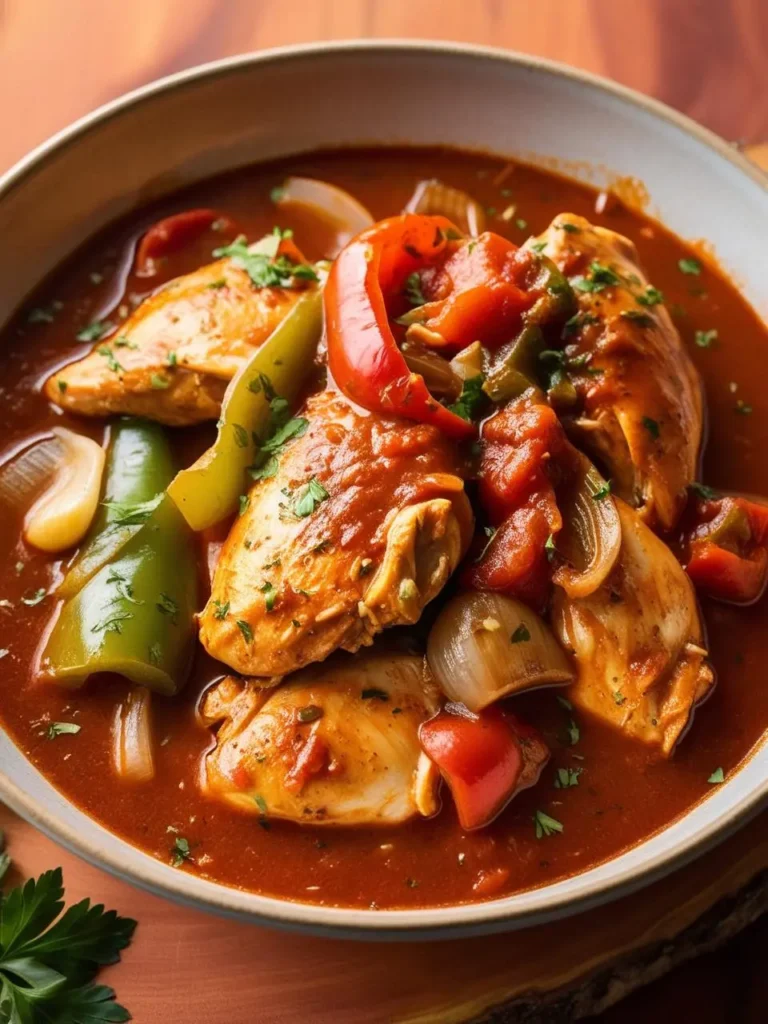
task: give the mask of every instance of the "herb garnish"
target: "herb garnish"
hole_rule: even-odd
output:
[[[599,323],[599,318],[591,313],[585,312],[581,312],[576,314],[566,321],[563,327],[562,335],[564,339],[569,337],[576,333],[583,327],[590,325]]]
[[[752,414],[753,410],[752,406],[748,403],[741,399],[737,399],[735,407],[736,412],[741,415],[748,415]]]
[[[265,250],[271,247],[272,251],[258,251],[257,247],[246,244],[245,237],[241,236],[230,245],[218,248],[212,252],[215,258],[230,257],[235,265],[245,270],[254,286],[259,289],[269,287],[296,288],[299,281],[315,281],[320,280],[313,267],[306,263],[296,263],[283,255],[276,255],[282,233],[280,232],[274,236],[276,242],[275,246],[264,246]]]
[[[225,619],[229,611],[230,606],[230,602],[223,603],[217,600],[213,600],[212,603],[215,606],[214,611],[214,618],[221,620]]]
[[[322,718],[324,712],[322,708],[314,704],[310,704],[297,710],[296,715],[298,721],[303,724],[307,724],[313,722]]]
[[[38,605],[47,595],[47,589],[40,587],[31,594],[25,593],[21,598],[21,602],[25,605],[32,607]]]
[[[598,501],[604,500],[611,492],[612,489],[611,480],[608,480],[596,491],[591,494],[593,500]]]
[[[709,784],[716,784],[723,783],[725,778],[723,768],[719,766],[709,777],[707,780]]]
[[[259,591],[265,595],[265,602],[266,610],[268,613],[273,611],[276,602],[277,594],[277,590],[271,582],[265,581],[259,589]]]
[[[655,323],[651,316],[638,310],[631,309],[620,312],[620,317],[630,321],[643,328],[653,327]]]
[[[296,516],[300,518],[305,518],[312,514],[318,505],[329,498],[329,494],[322,484],[313,476],[309,481],[302,491],[294,500],[293,507],[293,511]]]
[[[709,330],[696,330],[695,335],[695,343],[698,347],[706,349],[712,347],[718,339],[718,329],[711,329]]]
[[[718,496],[718,492],[706,485],[696,482],[694,482],[689,485],[689,489],[698,497],[704,500],[715,500]]]
[[[427,301],[423,293],[421,286],[421,280],[418,272],[415,271],[406,278],[405,287],[405,296],[414,308],[424,305]]]
[[[181,836],[176,836],[172,850],[171,866],[178,868],[183,865],[185,861],[191,859],[191,853],[189,843],[187,839]]]
[[[77,735],[81,730],[80,724],[65,722],[51,722],[46,732],[47,737],[52,740],[61,735]]]
[[[635,296],[636,302],[643,306],[650,307],[664,303],[664,295],[660,290],[650,285],[648,285],[642,294]]]
[[[107,365],[110,371],[117,373],[124,372],[124,368],[116,358],[112,349],[107,346],[101,346],[97,349],[97,353],[106,359]]]
[[[535,834],[537,839],[557,833],[562,833],[564,830],[562,823],[542,811],[538,810],[534,813],[533,819],[535,827]]]
[[[238,514],[241,516],[246,512],[250,504],[250,498],[248,495],[240,494],[238,500],[238,507],[239,509]]]
[[[77,340],[85,342],[92,341],[98,341],[112,330],[114,326],[110,321],[94,321],[79,331],[76,336]]]
[[[238,447],[243,448],[247,447],[250,439],[247,431],[241,424],[233,423],[233,431],[235,436],[235,440]]]
[[[133,618],[133,614],[128,612],[123,613],[116,613],[98,622],[93,626],[91,631],[94,633],[102,632],[106,634],[109,633],[122,634],[122,623]]]
[[[364,700],[378,700],[384,702],[389,701],[389,694],[380,688],[372,687],[370,688],[366,688],[361,691],[361,698]]]
[[[166,593],[161,593],[159,599],[156,603],[156,607],[161,613],[170,617],[173,625],[177,624],[179,610],[179,606],[177,601]]]
[[[239,619],[235,621],[237,626],[247,643],[253,643],[253,634],[251,626],[245,620]]]
[[[117,962],[121,951],[130,943],[136,923],[85,899],[69,907],[61,917],[63,902],[62,871],[58,869],[47,872],[0,897],[0,951],[0,1017],[16,1024],[42,1020],[64,1024],[76,1021],[85,1024],[128,1021],[131,1017],[125,1008],[115,1002],[114,990],[106,986],[93,984],[92,980],[100,966]]]
[[[614,702],[618,707],[624,704],[626,700],[626,696],[622,694],[620,690],[614,690],[612,694]]]
[[[691,258],[683,258],[678,261],[678,267],[683,274],[692,275],[699,275],[701,272],[701,265],[698,260]]]
[[[150,385],[152,390],[164,390],[170,388],[170,382],[167,377],[157,373],[153,373],[150,378]]]
[[[579,290],[584,292],[595,293],[603,291],[606,287],[612,287],[620,284],[620,277],[609,267],[594,260],[589,265],[590,278],[582,277],[578,278],[573,281],[573,286]]]
[[[464,380],[460,397],[456,402],[447,407],[449,411],[469,422],[479,417],[488,401],[487,397],[483,389],[483,384],[485,380],[485,374],[481,373]]]
[[[583,770],[579,767],[574,769],[570,768],[558,768],[554,783],[555,788],[562,789],[578,786],[579,782],[579,777]]]

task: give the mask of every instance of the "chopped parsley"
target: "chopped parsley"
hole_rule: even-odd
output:
[[[191,852],[189,843],[187,839],[181,836],[177,836],[174,840],[174,844],[171,853],[171,865],[177,868],[183,865],[185,861],[191,859]]]
[[[138,350],[139,347],[137,343],[131,341],[125,336],[119,336],[114,339],[113,344],[115,348],[126,348],[132,350]]]
[[[82,730],[79,724],[67,722],[51,722],[46,733],[48,739],[54,739],[61,735],[76,735]]]
[[[113,350],[107,346],[101,346],[97,349],[97,353],[106,359],[107,365],[110,371],[117,373],[123,372],[124,368],[116,358]]]
[[[163,499],[163,492],[153,498],[145,502],[132,504],[123,502],[102,502],[109,512],[109,525],[113,528],[141,525],[147,521]]]
[[[543,252],[547,245],[546,241],[542,242],[537,242],[530,245],[531,250],[539,254]]]
[[[167,358],[167,364],[171,367],[177,366],[177,355],[175,351],[169,351]]]
[[[256,794],[254,797],[254,801],[259,809],[263,815],[266,815],[268,810],[266,801],[262,795]]]
[[[638,310],[631,309],[620,312],[621,318],[628,320],[643,328],[653,327],[655,323],[651,316]]]
[[[162,658],[162,649],[159,643],[156,642],[148,647],[148,655],[150,663],[155,666],[159,665]]]
[[[265,604],[267,613],[272,612],[275,606],[277,595],[277,590],[271,582],[265,581],[259,589],[259,591],[265,595]]]
[[[614,702],[618,707],[624,704],[626,700],[626,696],[622,694],[620,690],[615,690],[612,694]]]
[[[694,482],[689,485],[689,489],[698,497],[704,500],[715,500],[718,496],[718,492],[706,485],[696,482]]]
[[[214,618],[218,620],[222,620],[226,618],[230,608],[230,602],[223,603],[217,600],[213,600],[212,603],[214,606]]]
[[[611,494],[612,487],[610,479],[608,480],[596,491],[591,494],[594,501],[601,501]]]
[[[712,347],[718,339],[718,329],[712,329],[710,330],[696,330],[695,335],[695,343],[697,347],[707,349]]]
[[[486,374],[480,373],[472,377],[464,380],[461,394],[457,402],[447,407],[449,411],[469,422],[479,417],[488,401],[487,397],[483,389]]]
[[[708,778],[707,780],[709,784],[718,784],[723,783],[725,778],[723,768],[719,766]]]
[[[240,619],[236,620],[236,624],[246,642],[251,644],[253,641],[253,634],[251,626],[245,620]]]
[[[232,426],[235,437],[235,441],[238,447],[243,448],[247,447],[250,439],[247,431],[241,424],[235,423]]]
[[[589,265],[590,277],[581,277],[574,280],[573,285],[580,291],[592,293],[598,293],[609,287],[613,287],[620,284],[620,277],[609,267],[594,260]]]
[[[133,618],[133,613],[126,612],[114,614],[98,622],[93,626],[91,632],[96,633],[102,632],[105,634],[109,633],[122,634],[122,623]]]
[[[570,745],[576,745],[580,739],[580,730],[578,724],[572,719],[570,719],[568,725],[567,730],[569,742]]]
[[[412,600],[418,596],[418,590],[415,581],[410,578],[403,578],[400,583],[398,593],[400,601],[407,601]]]
[[[528,222],[522,218],[517,218],[515,221],[515,225],[521,230],[526,230],[528,226]]]
[[[578,786],[579,782],[579,777],[583,770],[582,768],[558,768],[554,783],[555,788],[560,789],[572,788]]]
[[[568,233],[580,233],[580,228],[576,225],[569,222],[559,222],[555,227]]]
[[[531,638],[529,630],[525,623],[521,622],[516,628],[510,637],[510,641],[512,644],[516,644],[530,641]]]
[[[643,293],[635,297],[637,303],[643,306],[650,307],[664,303],[664,295],[660,290],[650,285],[648,285]]]
[[[170,387],[170,382],[167,377],[157,373],[153,373],[150,378],[150,385],[153,390],[164,390]]]
[[[60,393],[65,393],[68,387],[68,385],[66,381],[59,379],[57,382],[57,386]]]
[[[533,819],[535,827],[535,834],[537,839],[550,836],[556,833],[561,833],[565,830],[563,824],[543,811],[537,810],[534,814]]]
[[[114,326],[110,321],[94,321],[80,330],[76,336],[77,340],[83,342],[98,341],[112,330]]]
[[[55,310],[52,304],[50,307],[36,307],[30,310],[26,318],[27,324],[52,323],[55,317]]]
[[[660,428],[657,421],[645,415],[642,419],[642,424],[651,436],[653,440],[657,440],[660,435]]]
[[[277,243],[271,252],[261,251],[247,245],[243,236],[237,239],[230,245],[218,248],[213,251],[213,256],[217,258],[227,257],[231,259],[235,265],[245,270],[254,286],[259,289],[269,287],[295,288],[300,281],[318,281],[318,275],[312,266],[306,263],[296,263],[283,255],[277,255],[277,246],[282,233],[275,235]]]
[[[242,516],[247,510],[250,504],[250,498],[248,495],[242,494],[238,497],[239,509],[239,515]]]
[[[567,338],[578,332],[582,328],[586,326],[599,323],[599,318],[591,313],[581,312],[576,314],[565,322],[562,333],[563,338]]]
[[[413,307],[423,306],[427,301],[423,293],[421,286],[421,280],[418,272],[413,272],[407,278],[405,284],[405,296]]]
[[[299,709],[296,714],[297,719],[300,723],[305,724],[313,722],[322,718],[324,712],[322,708],[313,704],[311,704]]]
[[[694,275],[698,276],[701,272],[701,265],[698,260],[691,258],[683,258],[678,261],[678,267],[682,273],[689,275]]]
[[[313,476],[300,493],[294,500],[293,507],[293,511],[296,516],[300,518],[306,518],[314,512],[318,505],[329,498],[329,494],[322,484]]]

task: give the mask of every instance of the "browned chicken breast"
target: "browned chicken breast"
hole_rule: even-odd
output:
[[[558,216],[540,238],[526,244],[538,244],[570,280],[578,300],[578,313],[564,328],[574,380],[582,405],[580,415],[563,419],[575,442],[603,464],[618,494],[639,510],[645,521],[666,531],[674,526],[685,502],[687,486],[694,480],[702,435],[703,406],[700,381],[658,292],[651,287],[640,266],[634,243],[613,231],[591,225],[584,217],[565,213]]]
[[[177,427],[217,418],[227,383],[280,322],[301,293],[292,289],[267,287],[255,288],[247,272],[229,259],[223,259],[174,280],[140,304],[131,316],[109,337],[100,341],[89,355],[59,370],[46,382],[45,393],[51,401],[72,412],[90,416],[104,416],[115,413],[135,414]]]
[[[354,652],[387,626],[417,622],[424,606],[438,594],[466,550],[472,530],[472,511],[464,491],[461,458],[455,445],[432,427],[357,411],[336,391],[328,390],[309,399],[299,418],[307,420],[306,431],[283,450],[275,476],[255,483],[223,547],[214,577],[211,597],[200,616],[200,639],[209,653],[242,674],[261,677],[282,676],[312,662],[321,661],[338,647]]]
[[[418,727],[438,709],[437,693],[425,674],[422,657],[382,653],[335,659],[327,665],[306,669],[275,689],[260,689],[229,676],[206,695],[201,714],[210,725],[221,722],[214,750],[206,755],[202,775],[202,787],[208,793],[252,814],[327,825],[397,824],[419,815],[430,816],[439,809],[437,794],[440,773],[419,748]]]
[[[694,707],[707,695],[715,679],[705,651],[705,635],[693,587],[669,548],[648,528],[634,510],[616,498],[622,532],[622,545],[618,560],[603,586],[586,598],[572,599],[557,588],[552,623],[563,645],[574,653],[578,668],[577,682],[569,690],[569,699],[668,756],[689,725]]]

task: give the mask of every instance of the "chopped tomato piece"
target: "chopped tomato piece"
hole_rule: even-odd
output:
[[[475,715],[461,706],[450,705],[420,727],[419,737],[423,750],[437,766],[452,792],[461,825],[466,829],[477,829],[491,822],[518,792],[535,784],[549,757],[549,751],[536,730],[497,706],[490,707]]]
[[[475,434],[474,426],[439,403],[430,393],[422,376],[411,372],[396,343],[389,321],[386,298],[402,294],[407,277],[418,269],[435,262],[445,250],[448,232],[458,235],[456,228],[444,217],[406,214],[383,221],[362,232],[343,249],[333,265],[325,290],[324,299],[328,344],[328,365],[336,384],[347,397],[368,410],[407,418],[434,425],[450,436],[461,439]]]
[[[768,506],[744,498],[727,496],[719,499],[697,501],[687,513],[683,542],[687,572],[697,589],[713,598],[737,604],[749,604],[759,599],[766,587],[768,580]]]
[[[221,233],[230,235],[236,232],[235,222],[227,216],[214,209],[200,208],[173,215],[158,221],[143,235],[137,249],[135,261],[136,273],[140,276],[150,276],[156,272],[155,262],[160,259],[178,250],[199,236],[216,222],[220,222]]]

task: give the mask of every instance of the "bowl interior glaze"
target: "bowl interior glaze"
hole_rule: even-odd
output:
[[[102,108],[41,146],[0,180],[0,315],[7,317],[41,278],[98,228],[144,203],[220,171],[301,151],[366,143],[448,144],[527,159],[600,186],[620,177],[638,177],[650,194],[650,211],[684,239],[704,237],[757,311],[768,311],[765,239],[768,232],[768,187],[764,176],[724,142],[664,107],[624,89],[560,66],[498,51],[456,45],[383,42],[293,48],[223,61],[165,79]],[[631,891],[690,859],[743,823],[768,798],[768,746],[763,745],[744,767],[691,812],[659,834],[601,866],[552,885],[488,903],[422,910],[378,911],[325,908],[287,902],[236,890],[172,869],[125,843],[79,811],[36,771],[6,735],[0,732],[0,797],[33,824],[86,859],[137,885],[198,907],[259,922],[328,934],[387,939],[455,936],[517,928],[564,916]]]

